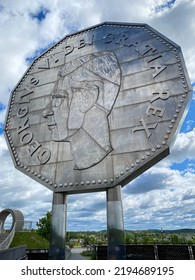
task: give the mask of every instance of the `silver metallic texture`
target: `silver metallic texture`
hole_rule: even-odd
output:
[[[16,168],[22,172],[55,192],[65,192],[69,194],[102,191],[117,185],[123,186],[170,153],[170,147],[183,120],[192,91],[181,50],[179,46],[146,24],[114,23],[106,22],[67,36],[33,61],[31,65],[14,89],[11,95],[5,126],[5,136]]]

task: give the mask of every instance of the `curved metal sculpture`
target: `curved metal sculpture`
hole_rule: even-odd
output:
[[[0,212],[0,220],[2,223],[2,227],[1,225],[2,230],[4,229],[4,225],[7,217],[11,214],[12,218],[12,225],[10,229],[11,232],[14,226],[15,225],[16,225],[15,228],[16,233],[17,231],[21,231],[23,227],[24,223],[24,218],[23,213],[19,210],[5,209]]]

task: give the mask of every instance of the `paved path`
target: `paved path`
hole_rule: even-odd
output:
[[[87,250],[87,248],[83,247],[75,247],[71,249],[71,254],[69,258],[67,259],[70,260],[87,260],[87,258],[81,255],[82,252]]]

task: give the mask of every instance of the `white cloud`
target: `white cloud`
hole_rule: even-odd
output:
[[[131,194],[126,190],[123,195],[123,199],[125,218],[125,224],[126,228],[131,229],[132,227],[145,229],[154,227],[159,229],[161,227],[169,229],[176,227],[193,227],[195,219],[194,210],[195,189],[194,185],[195,175],[190,173],[184,175],[183,177],[178,171],[172,170],[166,170],[167,177],[161,183],[155,181],[155,174],[161,176],[161,168],[151,168],[151,175],[148,171],[147,182],[149,184],[156,184],[156,189],[150,190],[150,192],[139,192]],[[138,179],[138,184],[136,184],[137,189],[141,189],[143,190],[146,185],[141,185],[142,181]],[[125,188],[131,188],[131,184]],[[160,183],[161,187],[158,187]]]
[[[180,1],[176,1],[172,8],[166,10],[166,12],[154,14],[150,20],[150,24],[160,32],[179,45],[180,45],[183,51],[184,58],[185,58],[190,77],[194,82],[195,78],[195,67],[193,62],[194,60],[194,52],[195,30],[194,26],[195,24],[194,14],[195,12],[195,2],[188,0],[184,0]]]
[[[193,43],[195,39],[195,31],[194,27],[195,23],[194,17],[195,7],[194,1],[176,1],[172,8],[160,14],[153,13],[155,6],[161,5],[166,1],[149,1],[139,0],[132,2],[122,0],[118,6],[118,0],[112,1],[112,5],[109,0],[91,1],[84,1],[80,0],[74,1],[51,0],[33,1],[33,2],[17,0],[18,1],[7,1],[2,5],[0,21],[1,31],[0,30],[1,54],[1,66],[0,75],[1,79],[0,88],[0,99],[6,104],[9,96],[9,92],[14,86],[27,68],[26,57],[31,56],[39,48],[44,48],[49,44],[63,37],[69,32],[73,30],[87,27],[105,21],[146,22],[182,46],[191,78],[195,80]],[[32,18],[32,14],[38,13],[42,7],[49,11],[46,15],[46,19],[40,22],[35,18]]]
[[[171,155],[169,159],[170,162],[181,162],[185,160],[185,159],[194,160],[195,160],[195,129],[193,129],[193,130],[186,133],[179,133],[177,137],[173,147],[171,151]]]
[[[189,227],[193,227],[195,219],[194,210],[195,188],[194,184],[195,180],[195,165],[191,163],[191,169],[186,170],[184,165],[181,171],[171,169],[172,162],[180,163],[187,159],[191,160],[195,160],[195,149],[194,144],[195,134],[194,136],[194,130],[186,134],[182,133],[178,135],[171,155],[166,158],[151,168],[139,177],[123,188],[123,200],[125,215],[125,222],[126,228],[131,229],[131,227],[139,229],[140,227],[145,229],[153,227],[156,228],[161,228],[161,227],[169,229],[174,228]]]
[[[30,220],[37,220],[40,215],[44,215],[49,207],[51,210],[51,192],[49,191],[41,185],[35,182],[31,179],[25,176],[15,169],[11,160],[11,158],[8,152],[7,146],[4,139],[2,135],[0,135],[0,158],[1,162],[0,173],[0,210],[7,208],[16,209],[22,209],[23,214],[25,215],[25,219]]]

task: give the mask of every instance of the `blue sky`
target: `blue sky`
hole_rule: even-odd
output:
[[[34,227],[37,220],[43,216],[51,208],[52,192],[14,169],[2,131],[5,116],[10,94],[12,90],[29,66],[33,59],[68,34],[105,21],[141,23],[146,23],[181,46],[190,78],[193,88],[193,93],[188,112],[181,128],[170,155],[123,188],[122,192],[124,213],[125,228],[134,230],[139,229],[156,228],[173,229],[186,227],[195,228],[195,87],[195,16],[195,1],[187,0],[166,1],[162,0],[139,0],[135,1],[123,0],[75,0],[71,1],[65,0],[39,0],[29,1],[17,0],[13,1],[9,0],[4,1],[0,0],[0,103],[0,211],[6,208],[13,208],[22,210],[26,220],[33,221]],[[67,230],[100,230],[106,228],[106,201],[105,192],[77,195],[69,195],[68,200],[68,211]]]
[[[6,106],[2,103],[0,103],[0,111],[4,111],[6,108]],[[3,122],[1,122],[0,125],[0,134],[2,134],[3,130]]]
[[[42,21],[46,18],[47,14],[47,13],[51,12],[46,8],[42,7],[40,7],[40,9],[34,13],[31,14],[32,19],[36,19],[41,22]]]
[[[160,1],[163,3],[160,3],[155,6],[155,9],[156,13],[161,12],[167,9],[171,9],[175,3],[176,1],[177,0],[172,0],[170,1]]]

